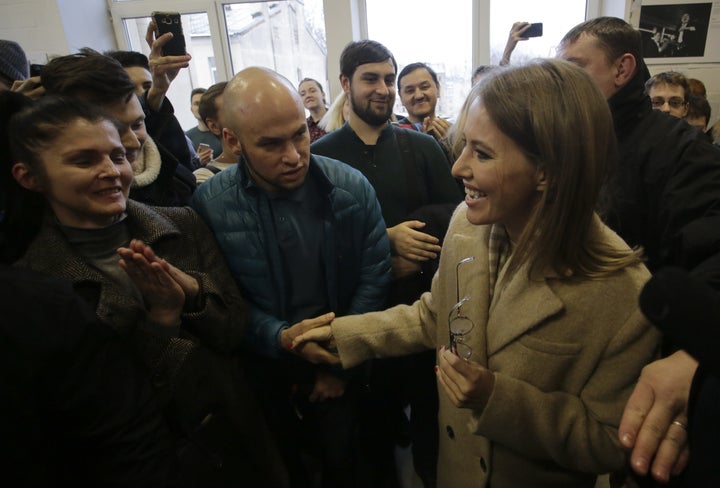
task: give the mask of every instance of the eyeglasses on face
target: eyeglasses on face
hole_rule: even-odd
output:
[[[666,103],[672,108],[677,109],[682,107],[686,104],[685,100],[679,97],[671,97],[670,99],[666,99],[663,97],[651,97],[651,103],[653,108],[659,108],[663,107]]]

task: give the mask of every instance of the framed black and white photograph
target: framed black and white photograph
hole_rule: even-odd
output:
[[[717,46],[720,41],[720,19],[717,19],[719,2],[707,1],[648,1],[642,1],[637,29],[642,33],[644,58],[651,63],[655,62],[659,63],[671,61],[666,58],[681,58],[674,61],[691,62],[716,62],[718,57],[717,49],[708,49],[709,46]],[[710,56],[711,50],[716,52]]]

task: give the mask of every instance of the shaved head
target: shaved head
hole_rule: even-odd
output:
[[[252,67],[240,71],[228,84],[223,95],[224,110],[226,126],[223,130],[223,138],[234,153],[243,157],[248,173],[258,186],[270,192],[294,190],[303,184],[310,162],[310,140],[302,101],[293,84],[279,74],[266,68]]]
[[[228,116],[228,126],[238,134],[243,133],[243,125],[247,123],[253,124],[258,111],[267,114],[286,114],[289,108],[297,108],[298,112],[304,114],[304,107],[301,99],[292,83],[280,74],[267,68],[257,67],[251,67],[238,72],[228,84],[224,94],[224,104],[225,112]]]

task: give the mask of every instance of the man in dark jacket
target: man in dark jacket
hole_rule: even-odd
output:
[[[312,152],[339,159],[361,171],[374,187],[381,205],[393,254],[393,285],[387,304],[412,303],[427,289],[437,267],[440,245],[453,211],[462,198],[462,194],[450,172],[447,156],[438,142],[432,137],[417,130],[398,127],[390,121],[396,94],[395,84],[397,65],[394,56],[386,47],[375,41],[367,40],[347,44],[340,57],[340,80],[350,102],[351,112],[345,125],[313,143]],[[394,423],[377,429],[384,432],[400,431],[402,435],[387,440],[387,451],[394,449],[394,442],[412,441],[415,470],[426,485],[433,486],[437,461],[437,402],[436,379],[431,371],[436,361],[435,351],[426,351],[412,356],[376,362],[371,380],[380,408],[393,403],[382,417],[395,419]],[[420,80],[404,71],[408,83],[425,86]],[[409,428],[405,428],[404,407],[408,402],[410,406]],[[439,118],[426,127],[441,135]],[[429,66],[414,71],[431,79]],[[428,98],[419,92],[416,98]]]
[[[212,229],[245,298],[250,302],[250,325],[244,341],[249,354],[248,375],[257,390],[270,425],[282,447],[295,486],[315,486],[319,476],[325,486],[362,486],[363,471],[359,470],[354,455],[358,430],[356,419],[361,381],[336,370],[313,365],[325,351],[317,345],[291,350],[292,339],[313,324],[329,323],[335,315],[355,314],[382,309],[390,280],[390,247],[374,189],[359,172],[338,161],[310,154],[309,135],[301,99],[293,85],[279,74],[263,68],[248,68],[237,74],[224,90],[225,142],[241,159],[238,164],[221,172],[200,186],[193,199],[193,206]]]
[[[649,73],[642,58],[640,34],[622,19],[602,17],[579,24],[567,33],[560,43],[559,56],[578,65],[587,71],[607,98],[612,112],[620,150],[620,163],[606,186],[604,212],[607,223],[632,246],[642,246],[647,256],[647,265],[653,272],[664,266],[675,265],[688,269],[695,268],[720,251],[720,152],[684,121],[653,109],[644,89]],[[667,481],[671,473],[680,472],[687,461],[686,440],[687,404],[691,382],[698,362],[682,350],[646,367],[628,404],[619,431],[620,441],[632,450],[631,466],[639,474],[651,473],[659,481]]]

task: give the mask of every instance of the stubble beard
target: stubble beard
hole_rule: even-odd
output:
[[[351,88],[350,93],[351,109],[359,118],[369,125],[375,127],[383,125],[390,119],[392,112],[394,99],[388,96],[387,105],[387,109],[383,112],[374,111],[371,107],[371,103],[368,99],[364,106],[357,101],[355,94]]]

